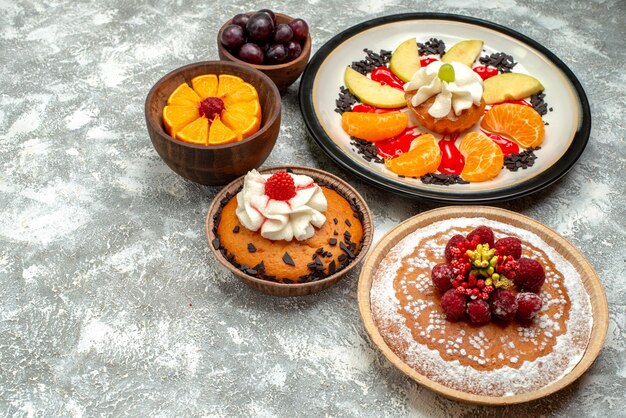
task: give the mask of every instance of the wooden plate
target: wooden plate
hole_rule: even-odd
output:
[[[306,175],[312,178],[318,183],[329,184],[346,199],[355,201],[359,206],[363,215],[362,225],[363,229],[363,240],[359,252],[347,267],[323,279],[305,283],[298,283],[290,284],[273,282],[261,279],[245,273],[238,269],[226,259],[222,253],[211,244],[216,237],[214,230],[216,225],[219,220],[218,211],[221,205],[221,201],[235,195],[242,188],[244,177],[240,177],[222,189],[215,197],[208,211],[205,223],[205,230],[210,250],[216,259],[237,277],[256,290],[270,295],[284,297],[309,295],[323,290],[335,284],[351,270],[360,263],[367,253],[372,243],[373,235],[373,222],[371,212],[362,196],[345,181],[325,171],[309,167],[291,166],[278,166],[257,170],[262,174],[271,174],[283,170],[290,170],[295,174]]]
[[[592,266],[582,253],[555,231],[533,219],[513,212],[497,208],[480,206],[456,206],[432,210],[408,219],[391,230],[375,247],[367,258],[361,272],[358,288],[358,301],[361,314],[366,330],[374,343],[393,365],[417,382],[448,398],[465,402],[486,405],[506,405],[526,402],[544,397],[562,389],[576,380],[589,368],[601,350],[608,329],[608,305],[602,284]],[[389,348],[380,333],[373,319],[370,302],[370,292],[375,271],[380,262],[395,245],[407,235],[434,222],[461,217],[483,217],[491,220],[498,221],[535,233],[573,265],[580,274],[583,285],[590,299],[593,321],[589,342],[583,356],[577,365],[566,375],[559,380],[537,390],[511,396],[491,396],[470,394],[446,386],[432,380],[414,370]]]

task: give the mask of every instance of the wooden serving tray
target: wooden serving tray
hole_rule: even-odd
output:
[[[371,339],[393,365],[414,380],[439,394],[454,400],[483,405],[508,405],[526,402],[547,396],[564,388],[580,377],[591,365],[597,357],[603,345],[608,327],[608,305],[602,284],[592,266],[580,251],[552,229],[531,218],[510,211],[492,207],[478,206],[455,206],[428,211],[408,219],[391,230],[374,248],[365,261],[360,275],[358,289],[358,303],[365,328]],[[470,394],[446,386],[434,381],[419,373],[407,364],[390,349],[379,332],[371,314],[370,293],[374,273],[381,261],[394,246],[407,235],[434,222],[461,217],[481,217],[509,224],[516,227],[525,229],[536,234],[563,256],[580,272],[582,282],[591,302],[593,321],[589,343],[580,361],[570,372],[559,380],[540,389],[512,396],[491,396]]]

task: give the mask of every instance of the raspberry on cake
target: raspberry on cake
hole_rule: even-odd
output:
[[[228,261],[245,273],[262,279],[285,283],[303,283],[325,278],[345,268],[360,252],[363,236],[362,213],[355,203],[347,199],[330,185],[318,185],[311,177],[280,171],[270,175],[263,175],[254,170],[245,175],[243,187],[238,193],[223,204],[215,232],[219,239],[216,243]]]

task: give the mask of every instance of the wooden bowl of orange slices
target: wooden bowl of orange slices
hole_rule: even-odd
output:
[[[279,131],[281,119],[281,99],[278,89],[271,79],[259,71],[243,64],[221,61],[207,61],[187,65],[174,70],[157,81],[148,94],[145,104],[145,115],[149,135],[158,154],[173,171],[185,178],[204,185],[223,185],[261,165],[274,147]]]

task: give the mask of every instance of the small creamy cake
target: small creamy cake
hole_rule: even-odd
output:
[[[361,249],[363,234],[362,215],[355,203],[348,200],[330,185],[318,185],[311,177],[280,171],[272,175],[259,173],[255,169],[246,175],[242,189],[221,207],[216,233],[219,238],[219,247],[225,256],[233,265],[246,273],[262,279],[286,283],[304,283],[322,279],[342,270],[351,263]]]
[[[404,85],[408,107],[423,126],[432,131],[442,134],[456,134],[471,128],[483,115],[485,107],[485,102],[483,98],[483,86],[482,79],[469,67],[458,62],[446,63],[435,61],[417,71],[409,82]]]
[[[437,222],[409,234],[392,248],[375,271],[370,294],[372,315],[378,329],[391,350],[416,371],[432,380],[448,387],[468,393],[487,396],[510,396],[537,390],[557,381],[572,370],[581,359],[589,342],[593,321],[590,301],[579,274],[567,260],[534,233],[503,223],[482,218],[457,218]],[[449,239],[457,234],[466,235],[478,225],[489,225],[497,237],[518,237],[522,242],[522,254],[540,262],[545,272],[545,281],[538,294],[544,303],[531,323],[512,322],[508,323],[489,322],[479,325],[466,321],[451,321],[444,313],[441,306],[441,293],[435,288],[431,279],[431,271],[435,265],[446,262],[444,251]]]

